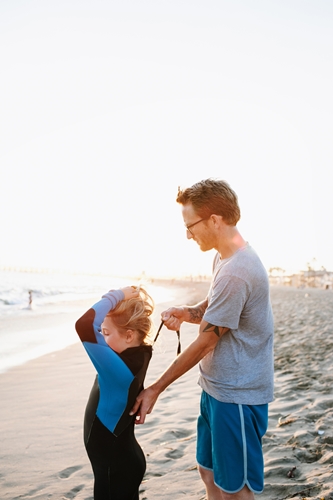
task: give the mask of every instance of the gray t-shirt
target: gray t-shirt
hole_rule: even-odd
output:
[[[221,402],[252,405],[265,404],[273,400],[273,335],[274,331],[272,311],[270,301],[268,276],[259,258],[252,248],[248,244],[227,259],[221,259],[218,253],[215,258],[213,279],[208,296],[208,306],[203,317],[206,322],[231,329],[221,337],[214,350],[207,354],[201,361],[199,365],[200,374],[199,383],[203,390]]]

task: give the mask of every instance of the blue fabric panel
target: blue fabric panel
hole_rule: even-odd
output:
[[[127,405],[128,395],[129,388],[134,378],[133,374],[117,353],[112,350],[105,342],[102,336],[104,345],[100,343],[96,344],[85,342],[83,344],[88,354],[98,373],[98,379],[100,390],[100,398],[96,414],[103,424],[112,432],[113,432]]]

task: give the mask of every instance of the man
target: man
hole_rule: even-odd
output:
[[[218,250],[214,260],[212,282],[207,299],[194,306],[173,307],[162,313],[162,318],[169,329],[177,331],[183,321],[200,324],[198,336],[170,366],[159,379],[139,395],[131,413],[138,411],[137,423],[144,423],[146,414],[150,413],[160,393],[169,385],[199,362],[199,384],[202,388],[201,405],[197,431],[197,460],[200,474],[206,488],[208,500],[254,500],[254,493],[261,493],[263,489],[263,459],[261,439],[267,429],[268,413],[268,404],[273,398],[273,319],[269,295],[269,286],[267,274],[258,256],[240,234],[236,226],[240,216],[237,196],[225,181],[209,179],[197,183],[183,191],[179,190],[177,200],[182,206],[182,213],[188,238],[196,241],[202,251]]]

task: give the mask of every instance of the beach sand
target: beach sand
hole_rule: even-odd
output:
[[[332,331],[333,291],[271,287],[271,293],[275,319],[275,359],[276,373],[275,400],[270,406],[268,431],[263,442],[265,458],[265,492],[259,496],[262,500],[303,499],[333,499],[333,396],[331,367],[333,338]],[[67,348],[41,357],[0,375],[1,468],[0,473],[0,500],[28,499],[35,500],[92,500],[93,475],[83,444],[82,434],[83,414],[94,376],[94,370],[81,344],[77,343]],[[147,471],[140,489],[140,500],[205,499],[204,488],[197,471],[195,457],[196,421],[201,390],[197,384],[198,368],[193,369],[169,387],[160,397],[144,425],[136,427],[137,437],[146,455]],[[146,386],[157,377],[172,361],[176,354],[177,335],[163,328],[154,349],[154,355],[147,375]],[[204,298],[208,288],[208,283],[176,282],[168,285],[174,287],[175,304],[194,303]],[[92,304],[84,302],[77,304],[65,319],[51,314],[48,319],[54,323],[60,321],[69,332],[74,328],[74,321]],[[183,325],[181,332],[182,348],[186,346],[197,333],[197,325]],[[48,328],[47,314],[41,319],[33,318],[34,328]],[[160,312],[171,304],[165,303],[157,306],[154,318],[156,329],[159,324]],[[13,336],[16,330],[27,326],[18,321],[11,325]]]

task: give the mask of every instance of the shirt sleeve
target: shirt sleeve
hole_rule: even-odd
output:
[[[225,275],[214,282],[208,301],[208,306],[203,317],[203,320],[216,326],[232,329],[237,329],[238,327],[240,318],[249,293],[247,283],[239,277]]]

